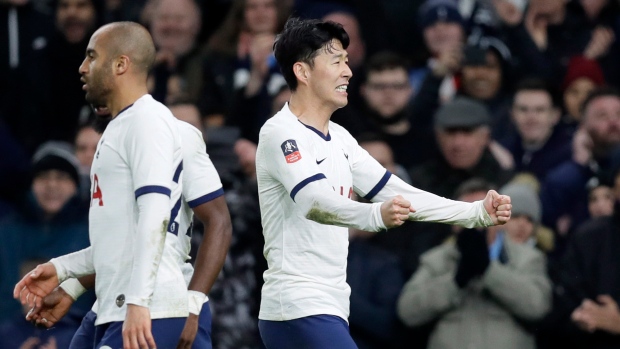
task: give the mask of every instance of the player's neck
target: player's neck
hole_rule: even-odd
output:
[[[134,103],[136,101],[143,96],[148,93],[146,86],[141,87],[123,88],[119,88],[113,97],[108,107],[113,118],[114,118],[123,110]]]
[[[310,94],[305,94],[299,90],[292,94],[289,103],[289,108],[294,115],[303,123],[313,127],[322,132],[326,135],[328,132],[328,126],[330,118],[334,110],[314,96]]]

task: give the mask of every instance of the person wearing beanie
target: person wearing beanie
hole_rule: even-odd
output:
[[[534,324],[541,320],[551,308],[551,283],[546,274],[546,259],[542,252],[524,244],[517,243],[497,231],[497,226],[485,230],[465,229],[457,232],[453,238],[421,255],[419,268],[403,287],[397,303],[397,314],[404,324],[412,327],[433,324],[428,343],[427,349],[460,349],[465,348],[488,349],[536,349],[535,335],[523,327],[523,323]],[[475,178],[462,183],[456,191],[458,200],[471,201],[479,200],[492,185],[479,178]],[[513,218],[515,214],[516,199],[513,199]]]
[[[510,224],[505,225],[502,229],[510,239],[518,243],[523,243],[532,246],[536,246],[536,227],[540,224],[541,214],[541,204],[537,195],[531,187],[526,184],[520,183],[510,183],[501,188],[502,192],[509,192],[513,201],[513,215]]]
[[[581,106],[588,95],[592,91],[597,87],[604,86],[606,82],[601,67],[597,61],[588,59],[583,56],[575,56],[570,59],[567,71],[562,82],[561,89],[564,109],[566,114],[563,121],[568,126],[574,129],[581,118]]]
[[[23,200],[18,210],[4,219],[0,224],[0,276],[0,296],[3,300],[0,304],[0,323],[10,323],[13,327],[15,336],[0,339],[0,348],[6,343],[1,341],[18,340],[20,346],[25,339],[19,336],[23,333],[31,333],[25,329],[34,329],[33,325],[25,321],[19,302],[12,299],[13,288],[19,279],[21,265],[31,260],[47,260],[57,255],[73,252],[89,246],[88,221],[87,204],[80,200],[78,194],[79,183],[78,162],[72,151],[72,146],[68,143],[57,141],[51,141],[41,145],[34,154],[31,165],[32,182],[29,193]],[[73,305],[66,319],[59,323],[60,328],[73,327],[73,332],[69,331],[70,335],[59,335],[55,337],[58,348],[67,348],[73,333],[79,325],[79,320],[87,312],[94,301],[94,294],[90,294]]]

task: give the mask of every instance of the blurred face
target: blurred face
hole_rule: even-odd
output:
[[[166,51],[172,53],[177,57],[185,55],[193,48],[201,26],[200,19],[200,12],[197,6],[190,0],[161,0],[154,10],[151,26],[151,33],[156,47],[161,51]]]
[[[593,81],[587,78],[583,77],[572,82],[566,89],[563,95],[564,105],[568,114],[572,120],[580,121],[581,115],[581,107],[584,101],[590,92],[595,89],[595,85]]]
[[[460,24],[453,22],[436,22],[436,23],[424,29],[423,34],[426,45],[432,55],[437,55],[445,50],[463,42],[464,36],[463,29]]]
[[[257,146],[253,142],[243,139],[239,139],[234,146],[234,150],[239,160],[239,163],[244,174],[249,178],[255,177],[256,171],[256,156]]]
[[[105,49],[106,36],[106,32],[97,31],[92,36],[89,42],[86,52],[86,56],[79,69],[81,76],[81,81],[84,82],[83,88],[86,92],[85,98],[87,102],[94,106],[96,109],[107,105],[108,99],[114,87],[112,66],[113,62],[112,58]]]
[[[80,131],[76,137],[75,144],[75,154],[77,158],[80,163],[81,167],[83,173],[89,173],[94,157],[96,150],[97,145],[101,137],[102,136],[92,128],[88,127],[80,130]]]
[[[329,20],[341,24],[349,36],[350,42],[347,51],[349,55],[349,65],[354,68],[361,66],[364,60],[365,54],[365,45],[362,38],[358,22],[354,16],[344,13],[333,13],[324,17],[323,20]]]
[[[363,142],[359,144],[364,149],[376,160],[391,173],[395,173],[396,171],[392,150],[387,143],[380,141],[373,141],[369,142]]]
[[[586,109],[584,113],[583,127],[587,130],[593,141],[595,148],[603,149],[607,149],[620,143],[620,98],[613,96],[601,96],[591,101]]]
[[[518,215],[516,216],[512,216],[508,222],[503,226],[508,238],[509,238],[513,241],[521,244],[527,242],[534,234],[535,223],[527,216],[523,215]]]
[[[478,127],[471,129],[436,129],[436,135],[440,149],[448,164],[455,169],[469,169],[474,167],[480,160],[489,142],[489,137],[490,131],[488,127]]]
[[[366,83],[362,86],[362,93],[365,98],[368,105],[371,109],[379,113],[380,116],[388,118],[400,112],[405,109],[411,97],[413,90],[409,82],[407,72],[402,68],[398,68],[379,71],[369,72]]]
[[[525,143],[538,144],[546,141],[559,120],[559,113],[553,106],[551,98],[546,91],[538,90],[522,90],[517,93],[514,98],[512,113],[513,119],[519,132]]]
[[[267,33],[272,34],[276,33],[277,19],[277,10],[275,0],[246,0],[244,14],[246,28],[250,33],[257,34]]]
[[[38,204],[48,216],[52,216],[58,213],[70,199],[72,197],[76,194],[77,188],[76,184],[71,178],[69,174],[63,171],[53,170],[49,170],[40,173],[33,181],[32,188],[34,195]]]
[[[56,25],[69,43],[77,43],[85,39],[88,34],[94,29],[96,17],[95,10],[91,1],[92,0],[59,0],[56,12]]]
[[[615,200],[613,190],[606,186],[600,186],[595,188],[591,191],[589,195],[588,206],[589,213],[592,218],[610,216],[613,214],[614,204]]]
[[[471,97],[481,100],[487,100],[492,98],[497,95],[501,87],[502,75],[501,67],[499,59],[493,52],[486,52],[487,64],[478,66],[464,66],[462,69],[462,82],[464,92]]]
[[[198,109],[195,105],[191,104],[182,104],[180,105],[176,105],[169,108],[173,115],[178,119],[186,122],[190,124],[200,130],[202,130],[200,113]]]
[[[315,57],[313,67],[309,69],[308,86],[317,97],[321,100],[324,105],[329,106],[334,110],[346,106],[347,102],[347,93],[348,83],[352,73],[348,65],[348,55],[339,41],[335,40],[331,42],[331,48],[326,47],[319,49],[319,54]]]

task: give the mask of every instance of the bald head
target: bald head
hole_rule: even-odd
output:
[[[135,22],[115,22],[106,25],[98,29],[92,36],[96,35],[105,42],[109,57],[113,59],[123,55],[127,56],[134,67],[136,73],[148,74],[154,62],[155,56],[155,47],[151,36],[147,29]]]

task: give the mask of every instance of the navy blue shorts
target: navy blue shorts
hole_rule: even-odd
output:
[[[95,347],[95,330],[96,328],[95,323],[97,315],[93,311],[89,311],[83,319],[71,342],[69,349],[91,349]],[[191,349],[212,349],[211,335],[212,317],[209,305],[209,303],[205,303],[202,308],[199,318],[199,327],[193,344]],[[155,328],[153,324],[152,331],[155,337]],[[181,332],[179,332],[176,338],[177,342]],[[122,332],[121,334],[121,348],[122,346]],[[184,327],[185,318],[182,318]],[[176,341],[175,343],[173,347],[176,347]]]
[[[346,321],[338,316],[328,315],[315,315],[287,321],[277,321],[259,320],[259,328],[261,337],[267,349],[358,349],[350,334],[349,327]]]

